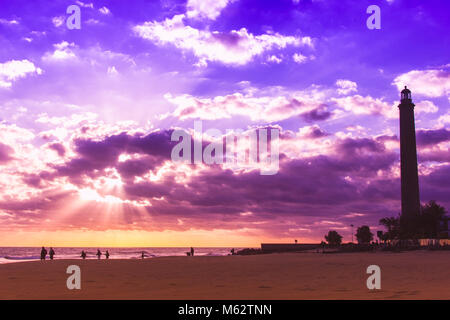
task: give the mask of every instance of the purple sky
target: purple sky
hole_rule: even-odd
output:
[[[167,245],[186,245],[185,239],[207,246],[209,237],[217,237],[215,244],[257,245],[264,240],[320,241],[328,230],[338,230],[347,242],[351,236],[350,224],[371,226],[376,232],[379,218],[396,215],[400,210],[398,115],[399,92],[406,84],[411,90],[415,107],[419,165],[421,201],[435,200],[450,209],[450,110],[450,26],[448,1],[381,0],[375,1],[278,0],[88,1],[3,0],[0,5],[0,232],[8,245],[45,241],[57,244],[56,236],[83,231],[85,243],[102,243],[95,235],[97,231],[115,232],[126,239],[106,242],[116,244],[153,245],[127,232],[147,234]],[[277,175],[263,176],[255,169],[232,171],[220,165],[210,166],[181,165],[171,161],[171,133],[175,128],[193,129],[195,120],[203,120],[204,129],[246,129],[270,126],[280,128],[280,169]],[[81,9],[81,30],[69,30],[66,26],[66,7],[76,3]],[[368,30],[366,7],[374,4],[381,8],[381,30]]]

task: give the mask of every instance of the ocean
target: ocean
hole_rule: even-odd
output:
[[[96,253],[98,248],[102,253],[101,259],[105,259],[104,253],[108,250],[110,255],[109,259],[140,259],[143,251],[145,255],[145,258],[149,258],[169,256],[186,256],[186,252],[190,251],[190,247],[158,247],[136,248],[116,248],[78,247],[74,248],[62,247],[54,247],[55,254],[54,259],[80,259],[81,251],[84,250],[87,255],[86,259],[97,259]],[[41,247],[0,247],[0,264],[7,263],[40,260],[40,255]],[[230,254],[231,247],[195,247],[195,256],[224,256]],[[242,249],[235,246],[235,251]],[[47,260],[49,258],[47,253]],[[49,251],[48,247],[45,248]]]

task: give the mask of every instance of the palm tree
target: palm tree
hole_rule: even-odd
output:
[[[399,218],[391,217],[388,217],[380,219],[379,223],[387,228],[388,232],[384,233],[385,240],[391,240],[395,239],[399,236],[400,230],[400,220]]]
[[[385,239],[397,239],[432,238],[439,238],[440,226],[445,224],[446,220],[447,220],[445,208],[441,206],[432,200],[421,206],[419,215],[415,215],[411,217],[404,217],[401,219],[400,214],[398,218],[392,217],[388,217],[380,219],[379,223],[385,226],[388,230],[384,235]]]
[[[433,200],[422,206],[420,212],[418,221],[419,223],[418,227],[419,235],[426,238],[438,238],[439,232],[439,227],[442,222],[446,219],[446,212],[445,208],[436,203],[434,200]]]

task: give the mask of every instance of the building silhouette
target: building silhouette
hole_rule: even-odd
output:
[[[405,85],[405,89],[401,91],[401,102],[398,107],[400,114],[400,145],[401,167],[401,216],[403,220],[410,220],[406,218],[413,218],[419,214],[420,206],[417,159],[415,128],[414,111],[414,104],[412,103],[411,92]]]

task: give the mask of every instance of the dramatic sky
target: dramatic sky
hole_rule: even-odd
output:
[[[0,5],[0,245],[174,246],[257,246],[264,241],[320,241],[328,230],[337,230],[348,242],[351,238],[351,226],[369,225],[376,233],[379,218],[397,215],[400,210],[399,146],[398,107],[400,90],[406,85],[411,89],[415,108],[419,165],[421,201],[435,200],[450,210],[450,37],[449,2],[445,0],[359,0],[143,0],[55,1],[1,0]],[[204,129],[215,128],[225,133],[227,129],[279,128],[280,169],[276,175],[261,175],[257,167],[230,169],[223,165],[184,164],[171,161],[172,130],[182,128],[191,133],[197,120],[202,120]],[[66,8],[73,3],[81,7],[81,29],[68,30]],[[366,25],[368,5],[381,7],[381,30],[369,30]]]

